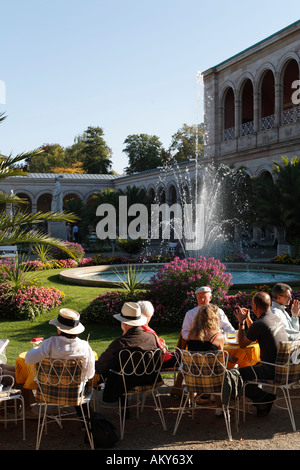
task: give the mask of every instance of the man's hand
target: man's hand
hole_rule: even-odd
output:
[[[291,309],[292,317],[294,317],[295,318],[300,316],[300,301],[298,300],[294,300],[292,304]]]

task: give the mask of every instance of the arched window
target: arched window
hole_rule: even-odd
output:
[[[244,83],[242,90],[241,99],[241,136],[252,134],[254,131],[254,114],[253,91],[253,86],[251,80],[247,79]]]
[[[235,113],[234,98],[234,94],[233,90],[230,87],[226,90],[225,94],[224,103],[224,141],[229,140],[234,138],[235,136]]]
[[[295,81],[299,80],[299,64],[293,59],[288,61],[286,65],[284,70],[282,84],[283,84],[282,103],[282,124],[289,124],[295,122],[300,119],[300,109],[298,105],[292,102],[292,97],[295,90],[292,86]]]
[[[261,105],[260,131],[266,130],[275,127],[275,85],[274,76],[271,70],[268,70],[264,75],[261,85]]]
[[[51,211],[51,206],[52,196],[50,193],[47,193],[40,195],[37,201],[37,211],[40,211],[45,213]]]

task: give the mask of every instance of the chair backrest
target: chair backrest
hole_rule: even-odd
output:
[[[73,358],[65,360],[57,359],[46,359],[36,365],[36,380],[37,384],[36,397],[37,401],[60,405],[66,405],[75,406],[81,403],[83,396],[84,382],[82,372],[82,358]]]
[[[279,343],[276,360],[275,367],[275,377],[274,382],[277,384],[288,384],[296,382],[300,380],[300,343],[299,339],[294,341],[282,342]]]
[[[181,369],[184,376],[186,387],[190,392],[205,393],[219,393],[221,392],[228,360],[228,351],[195,352],[191,352],[184,350],[180,350],[181,358]]]
[[[118,372],[122,377],[125,391],[127,387],[143,384],[155,384],[160,378],[160,372],[163,360],[163,351],[159,348],[151,351],[133,350],[124,349],[120,351],[119,355],[120,371]]]
[[[163,354],[160,348],[152,351],[132,350],[125,349],[120,351],[119,356],[120,367],[120,371],[123,375],[128,376],[134,375],[139,377],[144,375],[149,376],[159,372],[161,368],[162,364],[162,356]]]

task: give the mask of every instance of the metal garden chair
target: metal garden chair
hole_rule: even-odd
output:
[[[300,340],[294,340],[296,341],[281,342],[279,343],[276,360],[274,364],[266,362],[260,361],[260,363],[270,365],[275,367],[275,375],[273,380],[266,380],[258,378],[253,367],[253,372],[255,376],[254,380],[245,382],[243,388],[243,416],[245,422],[245,405],[250,402],[246,400],[245,389],[248,384],[255,384],[273,388],[276,393],[277,388],[282,391],[285,402],[285,407],[278,404],[280,398],[275,399],[275,406],[284,409],[288,411],[292,427],[294,432],[296,431],[296,427],[290,394],[290,390],[300,387]]]
[[[223,390],[224,381],[227,369],[228,355],[227,351],[199,352],[190,352],[186,350],[177,350],[181,357],[181,371],[183,375],[184,381],[183,391],[179,408],[176,420],[173,434],[176,433],[186,407],[190,403],[192,407],[192,419],[194,416],[194,412],[197,407],[197,403],[196,399],[204,395],[211,394],[215,396],[219,396],[222,404],[222,408],[229,440],[233,440],[231,431],[229,401],[225,403],[222,402]],[[216,408],[216,405],[210,404],[207,406],[201,404],[201,409]],[[237,412],[237,406],[238,396],[235,399],[235,412]],[[236,413],[236,423],[238,422]]]
[[[153,351],[130,351],[125,349],[119,352],[120,371],[111,371],[120,377],[123,388],[123,393],[119,400],[120,430],[120,437],[122,440],[124,436],[126,411],[129,406],[128,401],[129,397],[136,396],[136,404],[130,406],[135,406],[137,411],[137,419],[139,416],[139,410],[143,411],[145,404],[146,394],[151,393],[164,430],[166,431],[166,425],[163,411],[159,394],[159,389],[163,384],[160,374],[163,354],[160,349]],[[134,385],[134,383],[140,383],[140,385]]]
[[[39,406],[39,413],[37,434],[36,449],[39,449],[43,431],[47,432],[47,421],[55,421],[62,429],[62,420],[78,420],[84,422],[85,427],[91,448],[94,449],[93,438],[89,428],[90,412],[90,402],[92,398],[92,394],[86,392],[86,380],[82,372],[82,361],[79,357],[65,360],[55,359],[46,359],[36,365],[36,380],[37,384],[36,397],[36,402]],[[52,414],[46,413],[53,404],[57,409],[57,414]],[[67,411],[68,408],[78,407],[82,414],[78,416],[75,410]],[[85,405],[87,412],[87,416],[85,416],[85,410],[83,405]],[[62,408],[65,413],[60,413]]]

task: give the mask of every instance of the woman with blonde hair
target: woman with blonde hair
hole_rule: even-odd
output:
[[[188,350],[193,351],[200,351],[223,350],[224,344],[224,338],[220,330],[220,318],[217,305],[208,304],[200,307],[194,319],[188,338]]]

